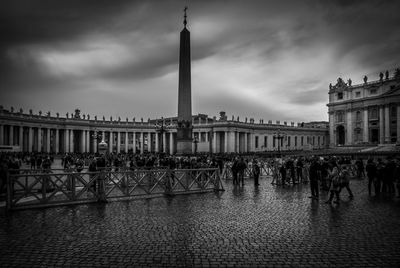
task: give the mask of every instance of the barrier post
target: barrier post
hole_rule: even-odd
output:
[[[97,202],[102,203],[103,203],[107,202],[105,194],[105,182],[104,184],[105,176],[105,171],[100,171],[99,174],[98,178],[99,182],[98,197]]]
[[[6,207],[7,211],[11,209],[12,199],[13,190],[12,183],[12,179],[10,178],[8,170],[6,172],[6,192],[7,196],[6,201]]]

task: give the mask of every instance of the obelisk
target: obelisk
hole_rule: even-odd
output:
[[[192,154],[192,118],[191,95],[191,66],[190,43],[190,33],[187,28],[187,17],[186,13],[187,7],[185,7],[184,12],[184,28],[180,34],[180,44],[179,67],[179,80],[178,103],[178,111],[177,134],[177,154]]]

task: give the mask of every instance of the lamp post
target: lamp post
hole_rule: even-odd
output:
[[[165,124],[163,117],[161,117],[161,124],[158,123],[158,119],[157,122],[155,125],[155,127],[156,131],[160,133],[161,135],[160,146],[161,144],[161,152],[164,153],[163,140],[163,134],[167,132],[167,127],[171,126],[169,125],[171,124]]]
[[[93,134],[92,135],[92,139],[93,137],[96,141],[96,152],[98,152],[98,150],[97,146],[99,142],[99,141],[103,141],[104,139],[104,138],[101,132],[96,130],[95,130]]]
[[[273,139],[276,140],[278,140],[278,157],[282,156],[281,155],[281,151],[280,148],[282,140],[283,140],[286,135],[286,134],[281,133],[280,129],[278,129],[277,132],[276,131],[273,135]]]

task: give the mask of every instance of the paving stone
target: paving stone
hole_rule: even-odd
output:
[[[350,183],[356,198],[350,200],[344,191],[339,205],[324,205],[328,193],[322,192],[320,202],[309,199],[309,184],[284,187],[271,185],[271,178],[261,178],[261,186],[255,189],[250,179],[244,187],[234,188],[230,181],[224,182],[225,192],[186,195],[164,198],[115,202],[19,211],[10,214],[0,213],[0,267],[333,267],[400,267],[400,200],[393,197],[368,197],[366,180],[355,180]]]

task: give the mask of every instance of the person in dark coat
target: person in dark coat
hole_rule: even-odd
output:
[[[235,158],[232,165],[231,169],[233,180],[233,185],[239,185],[238,177],[238,173],[239,171],[238,166],[239,162],[237,158]]]
[[[254,185],[257,186],[259,185],[259,181],[260,171],[261,171],[257,161],[256,159],[253,159],[252,166],[252,173],[254,180]]]
[[[371,195],[372,185],[373,183],[374,185],[374,189],[375,195],[379,195],[379,191],[377,191],[377,183],[376,185],[377,177],[377,169],[376,165],[373,160],[373,159],[369,158],[367,162],[366,168],[368,180],[368,189],[369,195]]]
[[[321,168],[321,166],[315,157],[314,159],[313,157],[309,170],[310,186],[311,192],[311,196],[308,198],[312,198],[318,200],[319,198],[319,188],[318,181],[320,180],[319,176],[319,172]]]

